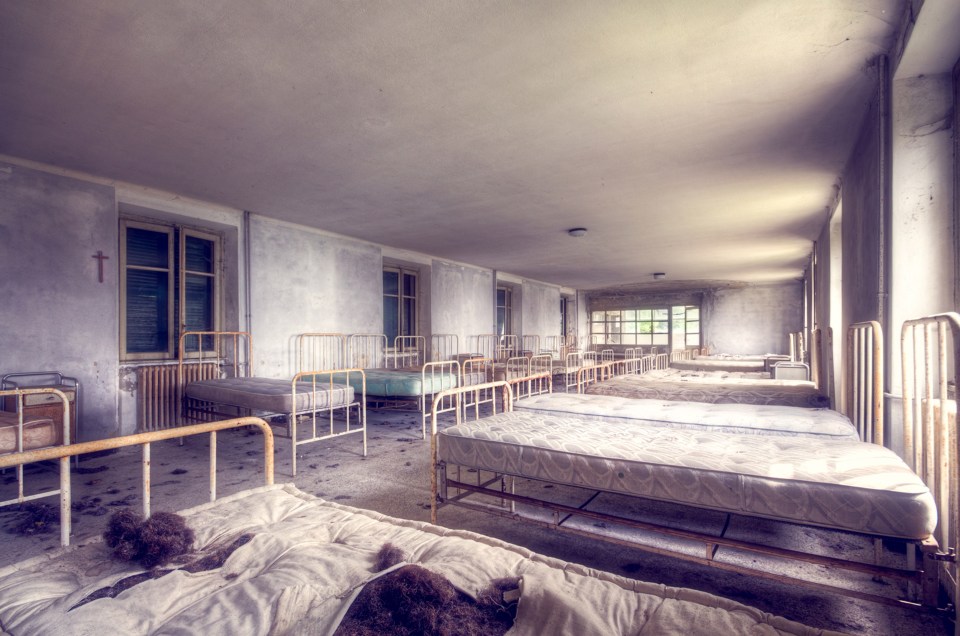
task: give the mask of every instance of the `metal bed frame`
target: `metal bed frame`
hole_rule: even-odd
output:
[[[366,379],[362,369],[338,367],[312,369],[301,367],[290,381],[291,410],[287,413],[257,413],[265,417],[279,415],[285,418],[283,422],[271,421],[271,425],[285,429],[285,436],[291,440],[291,472],[294,477],[297,472],[297,447],[310,443],[358,433],[361,437],[362,456],[367,455],[366,404]],[[247,332],[221,332],[187,331],[180,335],[178,363],[178,395],[184,420],[207,422],[224,418],[253,415],[250,408],[235,405],[220,405],[191,398],[185,395],[185,388],[190,380],[188,366],[216,364],[219,373],[211,379],[251,377],[252,361],[252,336]],[[297,338],[298,364],[305,365],[317,362],[336,362],[341,334],[303,334]],[[361,377],[361,390],[348,405],[321,405],[317,403],[318,391],[333,395],[335,385],[349,383],[351,374]],[[306,409],[298,408],[298,393],[304,394],[303,384],[309,385],[310,402]],[[310,426],[308,437],[301,437],[298,427],[305,422]],[[343,422],[338,421],[334,415],[341,410],[345,411]],[[198,344],[195,350],[187,349],[191,338]],[[351,411],[356,408],[356,425],[351,416]],[[319,414],[326,414],[324,427]],[[226,406],[228,411],[219,410]]]
[[[455,334],[431,334],[430,351],[430,361],[436,362],[456,359],[460,353],[459,348],[459,337]]]
[[[957,430],[957,388],[960,381],[960,314],[946,313],[903,322],[901,333],[902,395],[904,446],[905,461],[924,481],[933,494],[938,506],[939,523],[931,540],[933,548],[925,553],[923,568],[931,571],[929,585],[941,581],[955,608],[960,608],[960,586],[958,582],[957,548],[960,544],[960,437]],[[925,596],[933,596],[939,591],[936,587],[924,590]]]
[[[16,451],[0,455],[0,468],[9,466],[1,462],[3,458],[22,454],[29,451],[24,451],[24,425],[30,421],[25,421],[23,407],[28,396],[43,395],[52,395],[62,403],[63,412],[61,437],[64,446],[71,444],[70,431],[71,413],[69,399],[66,394],[56,388],[43,387],[39,388],[9,389],[0,390],[0,400],[11,395],[16,401],[17,425],[17,444]],[[9,464],[16,467],[17,497],[0,502],[0,507],[20,504],[33,500],[59,495],[62,490],[52,490],[31,494],[25,494],[25,483],[23,463]]]
[[[33,450],[4,455],[0,455],[0,469],[11,467],[21,468],[26,464],[43,461],[59,460],[60,474],[60,488],[47,494],[60,494],[60,513],[61,545],[65,547],[70,544],[72,500],[71,476],[69,458],[84,454],[137,445],[142,447],[142,481],[143,517],[149,517],[151,504],[151,444],[159,441],[182,438],[205,433],[210,434],[209,501],[216,501],[216,470],[217,431],[244,427],[256,427],[264,436],[264,476],[266,485],[272,485],[274,480],[274,440],[271,428],[262,418],[244,417],[179,427],[173,427],[142,433],[93,441]]]
[[[596,538],[715,567],[830,591],[881,603],[950,611],[960,606],[956,550],[960,540],[960,437],[956,431],[956,388],[960,382],[960,314],[946,314],[904,322],[902,338],[904,439],[906,462],[926,483],[938,505],[939,523],[933,535],[923,540],[905,541],[904,565],[879,565],[884,537],[874,537],[874,563],[831,556],[815,555],[782,548],[671,528],[518,494],[515,489],[516,477],[484,471],[469,472],[470,480],[457,468],[445,466],[437,457],[436,420],[433,420],[431,450],[433,463],[431,520],[435,523],[439,506],[455,505]],[[720,548],[815,564],[829,569],[836,568],[904,582],[911,600],[906,600],[755,569],[745,565],[719,561],[715,558]],[[852,351],[863,358],[862,364],[850,365],[859,419],[870,426],[861,426],[870,442],[882,444],[883,430],[882,387],[882,338],[877,324],[860,322],[849,329]],[[705,550],[701,556],[652,545],[639,544],[614,533],[600,534],[564,524],[573,517],[585,518],[595,524],[612,525],[700,542]],[[512,393],[505,383],[490,383],[490,390],[503,390],[503,411],[512,411]],[[550,515],[531,518],[517,511],[521,504],[529,510],[549,511]],[[944,606],[938,601],[941,583],[951,595],[951,605]],[[480,494],[484,503],[472,503],[464,499]],[[603,372],[615,373],[615,364],[609,364]]]
[[[427,420],[429,416],[430,398],[434,393],[427,390],[433,386],[443,386],[444,378],[451,376],[455,378],[458,386],[463,384],[464,376],[460,363],[455,359],[449,359],[426,362],[425,338],[421,336],[397,336],[393,350],[386,348],[387,339],[384,334],[351,334],[347,340],[347,363],[358,369],[387,369],[400,370],[406,366],[420,366],[421,390],[419,396],[375,396],[367,393],[366,384],[364,389],[365,403],[370,402],[380,408],[409,408],[413,403],[421,417],[421,438],[426,439]],[[452,413],[461,411],[459,398],[444,401],[440,412]]]

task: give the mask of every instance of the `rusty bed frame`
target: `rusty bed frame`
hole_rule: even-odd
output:
[[[421,415],[421,440],[426,438],[427,421],[430,415],[431,399],[434,394],[430,387],[443,386],[446,378],[452,376],[457,386],[463,386],[468,372],[455,358],[427,361],[425,336],[396,336],[393,348],[387,347],[387,337],[383,334],[349,334],[346,340],[346,362],[356,369],[383,369],[403,372],[405,366],[418,368],[421,389],[418,395],[380,395],[365,387],[365,399],[376,407],[391,409],[408,409],[412,407]],[[461,410],[461,401],[457,398],[449,398],[442,402],[439,413],[453,413]],[[438,346],[448,346],[451,341],[446,336],[432,343]]]
[[[335,367],[311,368],[313,364],[336,363],[338,334],[305,334],[297,337],[297,358],[298,370],[291,380],[276,380],[290,386],[290,412],[276,413],[259,411],[255,414],[267,418],[282,416],[282,420],[270,419],[271,425],[283,429],[291,442],[291,473],[296,476],[298,446],[348,435],[360,435],[363,457],[367,454],[366,406],[365,399],[366,380],[362,368],[345,368],[338,363]],[[221,404],[194,399],[185,394],[186,385],[195,377],[188,369],[195,366],[215,366],[215,374],[205,373],[202,378],[252,378],[252,337],[248,332],[226,331],[187,331],[180,335],[178,362],[178,396],[183,421],[207,422],[232,417],[254,415],[254,408],[246,405]],[[316,402],[319,394],[333,395],[336,386],[343,384],[352,374],[361,378],[361,391],[349,404],[321,405]],[[297,396],[309,393],[308,405],[301,406]],[[309,425],[309,434],[303,437],[299,428],[304,424]],[[342,409],[344,416],[342,423],[335,416]],[[193,349],[188,346],[191,339],[197,344]],[[355,419],[350,413],[355,408]]]
[[[927,485],[937,503],[939,522],[933,535],[921,540],[906,541],[905,565],[880,566],[884,537],[872,537],[874,557],[873,563],[840,556],[809,554],[779,546],[763,545],[663,526],[570,506],[515,492],[515,476],[479,471],[468,473],[446,465],[438,459],[436,420],[431,429],[432,489],[431,519],[435,524],[440,506],[456,505],[559,530],[621,544],[710,566],[783,582],[789,582],[880,603],[949,611],[960,606],[956,551],[960,538],[960,468],[960,437],[956,430],[956,390],[960,361],[960,315],[948,314],[904,322],[902,337],[903,399],[905,461]],[[883,445],[882,336],[877,323],[857,323],[849,328],[848,351],[852,378],[848,378],[849,401],[853,420],[863,440]],[[721,548],[856,572],[904,582],[908,598],[895,598],[717,560],[716,555]],[[564,526],[567,520],[576,516],[602,524],[611,524],[698,542],[703,546],[702,556],[632,541],[621,536],[604,535],[579,527]],[[485,390],[502,392],[502,411],[512,411],[512,393],[504,382],[486,384]],[[530,517],[517,511],[520,504],[532,510],[549,511],[551,516]],[[945,606],[939,602],[941,586],[950,593],[951,603]],[[623,367],[604,365],[603,373],[623,372]],[[465,499],[479,494],[485,501],[476,504]]]
[[[255,417],[243,417],[178,427],[171,427],[153,431],[93,441],[50,447],[0,455],[0,469],[14,467],[20,469],[27,464],[44,461],[59,460],[59,490],[45,492],[44,496],[59,495],[60,537],[62,546],[70,545],[72,501],[70,458],[83,454],[134,446],[142,447],[141,470],[142,474],[141,487],[143,517],[150,517],[151,501],[151,444],[166,440],[172,440],[202,434],[210,434],[209,457],[209,501],[215,501],[217,496],[217,435],[219,431],[238,428],[257,428],[264,436],[264,476],[266,486],[274,483],[274,438],[271,428],[263,419]],[[27,496],[23,501],[35,498]]]
[[[5,457],[30,452],[25,449],[24,426],[33,420],[25,419],[24,410],[24,405],[28,396],[45,394],[52,395],[59,400],[62,406],[62,428],[61,437],[64,445],[68,445],[75,441],[70,439],[70,424],[71,418],[69,397],[60,390],[53,388],[25,388],[0,390],[0,400],[9,397],[14,397],[17,424],[16,437],[16,450],[9,453],[0,454],[0,459]],[[25,481],[23,464],[10,464],[16,468],[17,496],[11,499],[0,501],[0,507],[21,504],[29,501],[59,495],[61,490],[52,490],[35,493],[29,495],[25,493]],[[55,425],[52,419],[51,428]],[[8,467],[1,463],[0,467]]]

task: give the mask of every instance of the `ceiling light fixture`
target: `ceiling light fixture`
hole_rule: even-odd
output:
[[[577,228],[572,228],[567,231],[568,234],[573,237],[580,237],[585,235],[588,229],[581,227],[575,227]]]
[[[665,278],[666,274],[663,272],[656,272],[652,275],[654,280],[661,280]]]

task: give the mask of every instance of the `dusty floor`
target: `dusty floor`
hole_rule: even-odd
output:
[[[634,578],[705,590],[817,627],[857,634],[886,635],[923,634],[933,636],[954,632],[945,617],[909,608],[884,605],[728,572],[614,544],[602,542],[460,508],[448,507],[441,509],[438,523],[491,535],[554,556]],[[276,482],[293,482],[302,490],[335,501],[399,517],[428,521],[430,497],[429,442],[420,439],[420,417],[413,413],[369,411],[369,456],[361,457],[358,437],[347,437],[301,447],[296,478],[291,478],[289,440],[276,438]],[[76,538],[102,533],[110,512],[124,506],[140,507],[140,450],[124,449],[83,457],[73,471],[73,533]],[[179,510],[208,500],[208,436],[188,438],[182,446],[170,441],[152,446],[153,510]],[[257,433],[240,430],[218,436],[218,492],[223,495],[263,483],[262,437]],[[13,507],[0,508],[0,567],[51,550],[59,546],[59,526]],[[857,537],[734,517],[730,529],[731,536],[773,535],[808,547],[829,549],[842,547],[867,554],[871,547]],[[714,513],[660,504],[651,508],[683,527],[711,527],[723,521]],[[55,466],[33,466],[27,470],[29,489],[56,487]],[[0,501],[16,496],[14,471],[0,473]],[[883,582],[846,581],[857,589],[892,590]],[[836,583],[839,577],[821,568],[812,568],[809,576]],[[629,504],[612,498],[597,504],[620,510]],[[34,503],[57,506],[57,498],[44,498]],[[903,546],[892,545],[888,549],[894,553]]]

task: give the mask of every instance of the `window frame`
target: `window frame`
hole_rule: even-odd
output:
[[[185,283],[187,275],[201,275],[212,279],[212,331],[220,331],[222,326],[223,248],[223,236],[217,232],[179,224],[131,218],[121,218],[119,235],[120,273],[120,360],[125,362],[176,360],[178,353],[178,340],[185,329],[186,287]],[[165,350],[142,352],[127,352],[127,331],[128,323],[127,272],[132,269],[146,271],[165,271],[167,275],[167,318],[168,330]],[[168,238],[167,253],[168,268],[156,268],[128,264],[127,231],[131,228],[166,234]],[[212,242],[212,272],[187,271],[186,266],[186,250],[187,236]]]
[[[497,285],[495,292],[495,299],[497,327],[497,336],[510,335],[515,335],[513,331],[513,305],[512,301],[513,291],[512,287],[505,285]],[[504,303],[500,304],[500,291],[504,292]],[[503,320],[501,326],[500,311],[503,310]]]
[[[697,305],[651,305],[633,307],[626,309],[594,309],[590,311],[589,326],[591,341],[596,344],[630,347],[668,347],[673,350],[676,337],[683,337],[683,345],[680,349],[699,347],[702,340],[702,334],[700,317],[701,307]],[[674,310],[683,307],[684,333],[674,333]],[[696,312],[698,319],[686,321],[692,310]],[[698,344],[690,344],[688,339],[695,334]],[[688,325],[696,323],[696,330],[691,332]],[[657,342],[658,337],[665,337],[667,342]],[[597,328],[602,324],[602,329]]]
[[[381,273],[393,272],[398,274],[397,285],[397,294],[387,294],[386,289],[382,289],[382,299],[389,297],[397,299],[397,336],[416,336],[420,334],[419,323],[420,274],[419,270],[399,265],[383,264]],[[404,317],[405,301],[412,300],[413,313],[412,322],[412,329]],[[404,276],[410,276],[415,280],[413,296],[405,294]],[[386,312],[384,307],[383,324],[383,331],[386,336]],[[388,341],[387,346],[391,348],[395,346],[395,337],[393,342]]]

